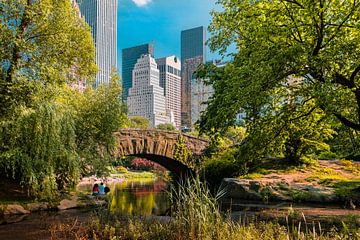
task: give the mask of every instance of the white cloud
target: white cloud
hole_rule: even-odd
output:
[[[147,5],[153,1],[151,0],[132,0],[138,7],[142,7]]]

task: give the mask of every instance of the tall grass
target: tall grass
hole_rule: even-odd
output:
[[[154,218],[141,218],[125,219],[110,217],[111,218],[97,217],[87,226],[88,230],[86,237],[78,238],[73,239],[139,239],[189,240],[298,240],[321,240],[360,239],[360,229],[347,229],[345,225],[342,231],[333,230],[327,233],[323,233],[320,226],[309,228],[304,217],[305,224],[283,226],[273,222],[245,223],[245,221],[239,222],[233,221],[230,216],[221,212],[217,203],[218,198],[225,192],[221,191],[217,196],[212,196],[206,185],[197,178],[187,180],[181,183],[180,186],[174,187],[170,193],[171,207],[171,218],[166,220],[161,220]],[[62,239],[56,238],[56,233],[52,239]]]

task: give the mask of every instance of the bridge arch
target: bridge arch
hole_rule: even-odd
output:
[[[125,156],[134,156],[144,158],[157,163],[168,169],[170,171],[179,176],[185,175],[193,171],[191,167],[179,161],[175,160],[174,155],[174,151],[178,142],[179,137],[183,138],[185,146],[192,152],[193,156],[201,156],[209,143],[209,141],[205,139],[174,131],[168,131],[153,129],[122,129],[115,133],[116,145],[114,152],[114,156],[120,157]]]

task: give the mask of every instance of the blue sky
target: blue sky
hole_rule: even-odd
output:
[[[122,49],[153,41],[155,45],[155,57],[163,57],[173,55],[180,57],[180,34],[181,30],[187,29],[203,25],[207,27],[211,21],[210,11],[216,8],[219,9],[216,5],[216,0],[119,0],[118,17],[118,68],[121,72],[121,53]],[[208,54],[208,60],[216,58],[216,54]]]

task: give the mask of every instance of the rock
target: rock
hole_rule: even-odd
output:
[[[29,211],[24,209],[24,207],[20,205],[14,204],[10,204],[12,205],[7,205],[4,210],[3,214],[6,215],[19,215],[28,214],[31,212]]]
[[[225,180],[224,178],[222,185],[225,187],[226,193],[225,197],[231,198],[235,198],[247,200],[262,201],[262,197],[259,192],[250,189],[250,180],[240,179],[242,180],[227,178]],[[252,187],[256,189],[257,185],[253,183]]]
[[[249,188],[254,191],[257,192],[263,187],[263,184],[261,182],[257,181],[249,181],[250,186]]]
[[[50,209],[50,205],[47,203],[29,203],[31,204],[27,204],[26,207],[30,212],[34,212],[41,211],[45,210]]]
[[[3,220],[2,218],[2,223],[0,222],[2,224],[16,223],[19,222],[23,221],[26,217],[28,215],[22,214],[24,215],[4,215]]]
[[[302,202],[332,203],[339,201],[339,199],[331,188],[320,186],[316,186],[309,184],[290,183],[286,181],[277,179],[255,180],[241,179],[225,178],[222,183],[226,188],[225,198],[231,198],[245,200],[269,202],[297,201]]]
[[[65,210],[69,209],[76,208],[78,207],[77,198],[78,197],[74,196],[70,199],[65,199],[61,201],[60,202],[59,206],[57,208],[60,210]]]

